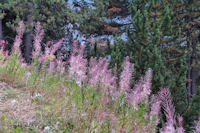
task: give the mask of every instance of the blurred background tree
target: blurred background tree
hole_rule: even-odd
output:
[[[171,92],[177,112],[184,115],[185,123],[185,127],[191,127],[191,123],[196,119],[200,110],[200,104],[198,99],[200,95],[199,51],[200,41],[200,1],[196,0],[135,0],[51,0],[1,0],[0,5],[0,39],[4,39],[11,43],[15,36],[15,27],[19,20],[24,20],[26,28],[23,50],[27,62],[30,62],[30,54],[32,50],[32,46],[33,30],[35,22],[40,21],[45,30],[46,36],[43,41],[56,40],[62,37],[68,38],[66,42],[68,45],[75,38],[85,42],[86,48],[86,55],[89,61],[90,56],[103,57],[109,58],[111,68],[118,67],[118,78],[121,71],[123,61],[126,56],[130,56],[131,62],[134,63],[136,74],[132,75],[138,80],[150,66],[153,70],[153,77],[152,90],[155,94],[161,87],[170,87]],[[67,49],[62,50],[66,51]]]
[[[6,16],[10,16],[12,13],[14,17],[6,21],[4,21],[4,26],[6,23],[6,27],[12,30],[12,32],[15,31],[16,24],[21,20],[25,21],[25,26],[26,30],[25,35],[24,46],[23,51],[24,49],[24,55],[27,62],[30,62],[31,59],[30,56],[32,49],[33,33],[33,29],[36,22],[39,21],[45,30],[46,36],[45,41],[54,40],[59,39],[65,36],[66,29],[66,25],[70,23],[74,23],[76,19],[76,14],[75,16],[73,9],[72,11],[70,7],[66,0],[47,0],[49,1],[43,0],[10,0],[6,2],[1,2],[1,6],[4,11],[6,11]]]

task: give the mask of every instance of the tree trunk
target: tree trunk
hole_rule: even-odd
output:
[[[32,47],[33,35],[33,31],[31,27],[30,26],[28,30],[25,34],[25,58],[27,63],[30,63],[31,59],[31,58],[30,55],[31,57]],[[32,17],[30,14],[28,17],[28,24],[31,24],[32,22]]]
[[[197,72],[197,66],[196,68],[197,62],[197,45],[196,38],[192,37],[192,71],[191,69],[192,73],[192,88],[191,93],[192,95],[196,94],[196,90],[197,84],[196,86]]]
[[[3,40],[3,29],[2,26],[3,28],[2,23],[2,19],[0,17],[0,40]]]
[[[189,57],[188,62],[188,70],[187,77],[188,81],[187,86],[187,90],[188,102],[190,102],[193,95],[196,94],[196,90],[197,84],[196,82],[197,78],[197,58],[198,60],[197,55],[197,43],[195,39],[197,39],[192,35],[192,31],[188,31],[187,38],[188,36],[188,43],[187,41],[188,49],[191,47],[192,49],[192,55]]]
[[[2,18],[0,18],[0,40],[3,40],[3,29],[2,22]],[[3,13],[3,11],[4,10],[0,9],[0,13]]]
[[[192,75],[192,70],[191,72],[192,66],[192,60],[190,55],[189,54],[188,61],[188,65],[187,80],[187,95],[188,103],[190,103],[192,95],[191,91],[192,93],[192,83],[191,85],[192,81],[191,83],[192,78],[191,73]],[[191,34],[189,30],[187,32],[187,48],[190,49],[191,45],[190,40]]]
[[[33,17],[31,11],[30,11],[28,15],[27,16],[27,22],[28,26],[27,31],[25,34],[25,50],[24,55],[25,53],[25,59],[27,63],[31,63],[31,58],[33,41],[33,29],[32,25],[33,21]],[[33,9],[33,5],[31,5],[31,9],[30,10],[32,10]]]
[[[191,58],[189,58],[188,61],[188,66],[187,79],[188,80],[187,83],[187,95],[188,103],[190,103],[191,99]]]

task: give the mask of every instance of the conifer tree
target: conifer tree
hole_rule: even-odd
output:
[[[42,26],[44,27],[46,34],[46,40],[59,39],[64,36],[66,24],[74,22],[75,16],[72,10],[70,9],[68,4],[66,0],[59,0],[61,1],[53,0],[46,1],[36,0],[11,0],[4,4],[4,9],[6,9],[12,12],[13,13],[17,16],[8,22],[7,21],[7,26],[8,26],[13,29],[14,32],[15,28],[15,27],[18,21],[23,20],[25,23],[26,30],[25,33],[25,48],[24,53],[25,51],[25,57],[27,62],[30,62],[30,56],[32,49],[33,31],[33,27],[37,21],[40,21]]]
[[[3,38],[3,22],[2,22],[5,15],[4,6],[6,2],[7,1],[3,0],[0,2],[0,40],[3,40],[4,36]]]
[[[181,32],[182,24],[178,17],[178,12],[173,11],[172,7],[173,3],[168,2],[160,0],[160,1],[134,0],[131,5],[132,23],[132,27],[129,28],[128,33],[128,43],[125,45],[121,45],[118,52],[113,51],[111,55],[111,61],[116,63],[118,59],[114,57],[118,55],[119,57],[129,55],[131,55],[131,60],[134,64],[137,74],[138,75],[133,76],[137,79],[150,67],[153,71],[153,84],[152,90],[154,93],[158,91],[160,87],[170,87],[174,98],[176,108],[178,112],[182,113],[186,108],[187,101],[186,100],[186,85],[185,81],[186,73],[186,63],[185,46],[181,44]],[[127,53],[124,54],[121,49],[126,49]],[[116,45],[120,45],[118,42]],[[121,61],[118,65],[120,66]],[[113,46],[118,47],[120,46]]]
[[[77,14],[80,14],[81,18],[78,23],[79,23],[79,27],[77,27],[81,32],[87,36],[101,36],[119,34],[125,33],[126,29],[130,24],[128,20],[124,22],[121,20],[126,20],[130,14],[129,10],[130,0],[125,0],[121,1],[117,0],[93,0],[85,1],[73,0],[73,4],[77,12]]]
[[[200,75],[199,70],[199,60],[198,62],[199,56],[199,46],[200,40],[199,40],[200,16],[200,1],[195,0],[181,1],[177,0],[176,3],[177,3],[174,8],[178,11],[179,15],[179,19],[183,20],[182,36],[184,43],[187,47],[187,54],[186,52],[187,58],[187,76],[186,80],[187,86],[187,92],[188,104],[187,109],[184,113],[185,121],[185,127],[186,125],[188,131],[191,129],[188,127],[194,126],[193,121],[198,119],[199,111],[200,111],[199,96],[200,98],[199,79]]]

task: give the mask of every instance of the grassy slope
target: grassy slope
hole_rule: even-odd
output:
[[[123,95],[115,100],[110,96],[108,96],[105,89],[101,89],[97,91],[88,85],[81,87],[78,86],[75,81],[69,80],[67,74],[59,74],[59,72],[46,74],[45,67],[39,71],[37,63],[31,66],[27,66],[20,63],[18,55],[15,53],[7,59],[1,55],[0,80],[3,86],[0,90],[0,99],[1,97],[0,106],[0,132],[46,132],[44,131],[53,132],[113,132],[128,132],[132,131],[143,132],[151,132],[155,129],[152,126],[149,130],[146,125],[150,122],[144,118],[146,112],[144,103],[139,106],[138,110],[134,110],[132,107],[127,105]]]

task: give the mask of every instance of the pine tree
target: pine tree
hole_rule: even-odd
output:
[[[132,27],[129,28],[128,33],[128,40],[129,54],[131,54],[131,61],[133,62],[138,75],[135,75],[136,79],[142,74],[150,67],[153,71],[153,85],[152,90],[154,93],[158,91],[160,87],[170,87],[174,100],[178,112],[182,113],[186,108],[187,101],[186,100],[186,85],[185,81],[186,73],[186,57],[185,52],[186,46],[181,44],[181,35],[182,21],[177,17],[178,13],[171,8],[174,3],[170,3],[166,1],[162,0],[158,1],[152,1],[142,0],[144,1],[134,0],[131,5],[132,21]]]
[[[129,46],[127,42],[123,41],[120,37],[119,39],[115,38],[114,45],[112,49],[111,53],[110,57],[111,55],[111,58],[110,65],[113,69],[116,65],[117,69],[117,77],[119,78],[123,67],[122,65],[125,58],[125,57],[130,55],[130,50],[128,46]]]
[[[113,58],[113,55],[117,55],[117,53],[113,53],[116,49],[115,44],[114,48],[114,51],[113,47],[109,41],[108,41],[110,38],[119,37],[123,34],[123,35],[126,34],[126,28],[131,26],[130,19],[130,9],[129,11],[130,4],[130,0],[99,0],[82,1],[74,0],[73,4],[77,12],[77,14],[81,14],[80,15],[81,20],[78,21],[79,26],[77,27],[76,27],[80,32],[86,36],[86,39],[91,38],[103,38],[105,43],[107,44],[106,47],[102,47],[98,45],[98,40],[100,40],[101,39],[97,39],[97,45],[91,46],[91,51],[93,55],[93,56],[102,57],[109,57]],[[114,42],[118,44],[121,46],[120,41],[121,43],[123,42],[120,38],[117,43],[117,41]],[[115,66],[114,60],[112,59],[111,67]],[[125,56],[121,57],[120,62],[123,62]],[[120,70],[119,68],[118,71],[118,75],[119,77]],[[118,67],[120,67],[118,63],[117,62]],[[112,54],[111,56],[111,51],[113,51]]]
[[[2,14],[3,10],[1,8],[0,10],[0,14],[1,12],[0,17],[0,40],[3,40],[3,26],[2,25],[3,13]]]
[[[81,18],[82,19],[78,21],[79,26],[77,28],[80,32],[89,37],[90,36],[105,36],[117,34],[118,35],[125,33],[126,29],[130,24],[130,22],[128,21],[122,22],[122,20],[127,20],[129,15],[130,16],[129,8],[130,0],[125,0],[121,1],[117,0],[93,0],[87,1],[81,0],[83,1],[74,0],[73,4],[77,12],[77,14],[80,14]]]
[[[7,1],[3,0],[0,2],[0,40],[3,40],[4,36],[3,38],[3,22],[2,22],[5,15],[4,7],[5,7],[6,2]]]
[[[5,4],[4,9],[10,11],[16,15],[16,18],[14,18],[8,22],[7,23],[8,26],[13,29],[14,32],[15,28],[15,27],[18,21],[23,20],[25,23],[26,28],[25,37],[25,49],[24,49],[26,61],[30,63],[30,56],[32,49],[33,31],[33,27],[37,21],[40,21],[42,26],[44,27],[46,33],[46,37],[45,40],[59,39],[65,35],[65,27],[67,23],[73,22],[76,16],[73,11],[69,8],[67,1],[63,0],[58,1],[56,0],[43,1],[39,0],[11,0]]]
[[[182,37],[184,41],[184,43],[187,47],[187,54],[186,52],[187,58],[187,76],[186,80],[187,84],[187,92],[188,104],[187,109],[184,113],[185,121],[185,127],[186,125],[188,131],[191,130],[189,127],[194,126],[193,121],[198,119],[199,112],[200,110],[200,106],[198,98],[200,97],[199,84],[198,80],[200,76],[199,69],[199,61],[198,63],[199,55],[199,42],[200,42],[199,38],[199,34],[200,20],[199,22],[200,14],[200,10],[199,5],[200,7],[200,1],[195,0],[181,1],[177,0],[176,3],[177,3],[175,7],[173,8],[178,11],[179,15],[179,19],[183,20],[183,24],[184,26],[182,29]]]

